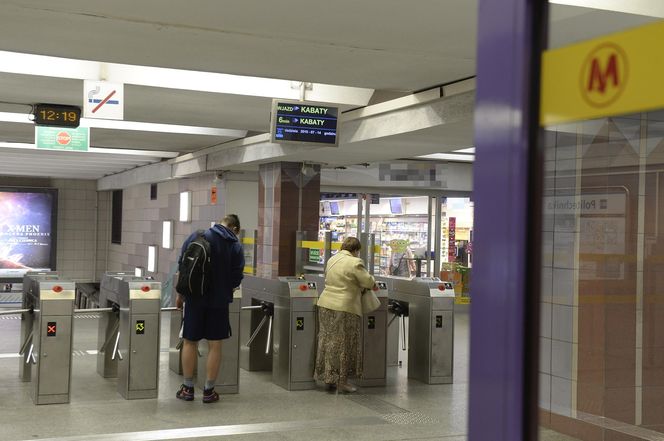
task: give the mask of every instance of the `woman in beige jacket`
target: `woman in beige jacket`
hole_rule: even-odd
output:
[[[375,280],[365,268],[363,261],[358,257],[361,245],[356,237],[348,237],[342,244],[340,251],[327,262],[325,274],[325,288],[318,301],[318,312],[319,334],[314,376],[316,380],[323,382],[330,388],[336,387],[343,392],[355,392],[356,388],[346,382],[348,377],[354,375],[360,377],[362,373],[360,336],[362,311],[361,300],[362,290],[374,288]]]

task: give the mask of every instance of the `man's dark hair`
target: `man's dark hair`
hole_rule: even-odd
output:
[[[240,221],[238,216],[235,214],[228,214],[223,218],[221,223],[231,229],[239,231],[241,227]]]

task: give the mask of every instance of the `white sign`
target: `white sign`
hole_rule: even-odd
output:
[[[88,118],[107,119],[123,120],[124,100],[124,85],[119,83],[111,83],[102,81],[84,80],[84,117]]]
[[[626,195],[621,193],[609,194],[584,194],[577,196],[553,196],[544,198],[544,213],[560,215],[565,214],[596,215],[625,215],[626,205]]]

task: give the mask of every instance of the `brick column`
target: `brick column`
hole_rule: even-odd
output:
[[[260,165],[259,170],[259,197],[257,263],[257,276],[268,278],[295,275],[296,230],[307,231],[309,240],[316,240],[319,226],[320,172],[320,166],[307,166],[305,174],[301,163],[283,162]]]

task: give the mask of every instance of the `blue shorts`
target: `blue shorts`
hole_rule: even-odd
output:
[[[223,308],[214,308],[200,305],[184,303],[184,319],[183,338],[192,341],[198,341],[202,339],[211,340],[219,340],[228,339],[232,334],[229,319],[229,310],[227,307]]]

